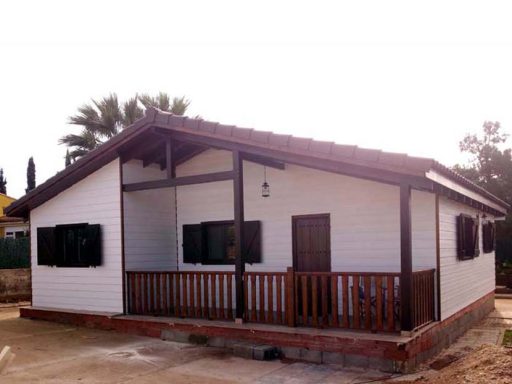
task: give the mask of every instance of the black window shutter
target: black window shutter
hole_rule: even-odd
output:
[[[245,261],[248,263],[261,263],[261,226],[260,221],[246,221],[244,224],[244,250],[246,257]]]
[[[479,239],[479,224],[478,217],[477,219],[473,219],[473,256],[475,257],[479,256],[480,252]]]
[[[37,229],[37,265],[57,265],[56,250],[55,227],[42,227]]]
[[[85,253],[86,260],[86,264],[93,266],[100,266],[102,261],[102,251],[101,232],[101,228],[99,224],[94,225],[88,225],[86,228],[86,237],[84,249]]]
[[[200,263],[202,260],[202,226],[199,224],[194,224],[190,225],[183,225],[183,263]]]
[[[487,222],[482,225],[483,239],[483,252],[485,253],[489,253],[494,251],[495,249],[495,223],[489,222]]]
[[[465,218],[462,214],[457,217],[457,255],[460,259],[464,259],[467,257],[466,240],[466,225],[465,227],[466,222]]]

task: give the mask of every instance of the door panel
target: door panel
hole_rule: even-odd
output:
[[[296,216],[292,218],[293,233],[292,237],[293,241],[293,249],[294,269],[299,272],[331,272],[330,245],[330,218],[328,214],[318,215]]]

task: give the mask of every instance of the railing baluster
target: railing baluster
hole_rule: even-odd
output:
[[[256,275],[248,275],[251,279],[250,284],[251,282],[251,321],[255,321],[257,320],[257,316],[256,295]]]
[[[272,323],[274,323],[273,299],[273,275],[269,273],[266,277],[267,281],[267,305],[268,309],[267,314],[267,322]]]
[[[371,290],[371,276],[366,275],[365,277],[364,275],[364,295],[365,317],[365,327],[367,330],[371,330],[372,326],[371,305],[371,297],[372,299]]]
[[[165,272],[161,274],[162,285],[163,295],[163,301],[162,306],[163,304],[163,311],[162,309],[163,314],[168,315],[169,311],[168,298],[168,285],[167,272]]]
[[[353,328],[359,329],[360,327],[360,318],[359,287],[359,275],[355,274],[352,277],[352,301],[353,323]]]
[[[318,281],[316,274],[311,276],[312,292],[311,312],[312,314],[312,325],[317,328],[319,324],[318,321],[318,283],[317,285]]]
[[[219,317],[222,319],[224,319],[224,274],[220,272],[219,277]]]
[[[331,325],[334,327],[338,327],[338,276],[339,275],[335,274],[331,276]]]
[[[302,307],[302,323],[303,325],[307,325],[309,324],[308,313],[308,292],[307,288],[308,284],[308,277],[307,275],[303,275],[302,277],[301,275]]]
[[[258,276],[259,286],[258,284],[259,294],[259,321],[264,323],[265,319],[265,290],[264,275],[260,274]]]
[[[376,292],[376,329],[379,330],[383,330],[383,310],[382,289],[382,277],[380,276],[376,276],[375,278]]]
[[[233,275],[231,273],[227,275],[227,310],[228,311],[227,316],[228,320],[233,318],[232,297],[232,277]],[[247,312],[247,285],[245,280],[244,278],[244,282],[245,308]]]
[[[210,315],[209,314],[209,286],[208,288],[209,283],[208,278],[208,274],[204,272],[203,277],[203,318],[204,318],[208,319]]]
[[[394,324],[394,277],[388,275],[387,280],[387,292],[386,290],[387,296],[387,330],[389,331],[393,331],[395,327]]]
[[[343,310],[342,317],[342,326],[345,328],[349,328],[350,324],[349,323],[349,289],[348,276],[346,275],[342,275],[342,312]]]
[[[211,279],[211,290],[212,306],[211,317],[212,319],[216,319],[218,318],[217,311],[217,276],[215,272],[210,273]]]
[[[328,275],[322,275],[321,278],[321,302],[322,314],[321,312],[322,320],[322,326],[327,327],[329,323],[328,305],[329,301],[329,297],[327,279]]]
[[[281,293],[282,285],[282,276],[277,274],[276,279],[276,322],[279,324],[283,324],[282,303],[282,291]]]

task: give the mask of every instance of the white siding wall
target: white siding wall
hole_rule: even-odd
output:
[[[440,224],[440,262],[441,284],[441,316],[443,320],[477,300],[495,289],[495,253],[484,254],[482,250],[482,233],[480,224],[480,256],[470,260],[459,261],[457,257],[456,222],[456,218],[461,212],[475,216],[479,213],[477,210],[444,198],[440,198],[439,206]]]
[[[30,212],[31,230],[33,306],[44,307],[113,312],[122,312],[121,229],[119,162],[115,160]],[[85,222],[102,225],[102,247],[103,264],[96,268],[57,268],[37,265],[37,228],[58,225]]]
[[[177,269],[176,254],[175,195],[174,188],[159,189],[124,193],[125,263],[126,270],[173,270]],[[141,161],[131,161],[123,165],[123,178],[125,183],[164,179],[167,173],[154,166],[143,168]]]
[[[262,224],[262,263],[247,266],[247,270],[272,271],[283,271],[292,264],[292,215],[331,213],[331,258],[333,271],[399,271],[400,265],[399,200],[399,188],[388,185],[287,164],[285,171],[267,167],[267,177],[271,190],[271,198],[261,198],[261,185],[263,181],[263,166],[249,162],[244,162],[245,220],[260,220]],[[182,263],[182,224],[193,224],[205,221],[233,219],[233,187],[231,181],[177,187],[177,207],[180,270],[210,269],[219,270],[232,270],[234,266],[205,266]],[[414,268],[435,268],[435,200],[433,194],[415,191],[412,198],[413,244]],[[176,175],[181,176],[220,171],[232,169],[231,152],[209,150],[178,167]]]

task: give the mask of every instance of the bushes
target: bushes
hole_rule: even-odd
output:
[[[29,245],[30,239],[29,237],[15,239],[5,238],[0,238],[0,269],[29,268],[30,268],[30,249]]]

